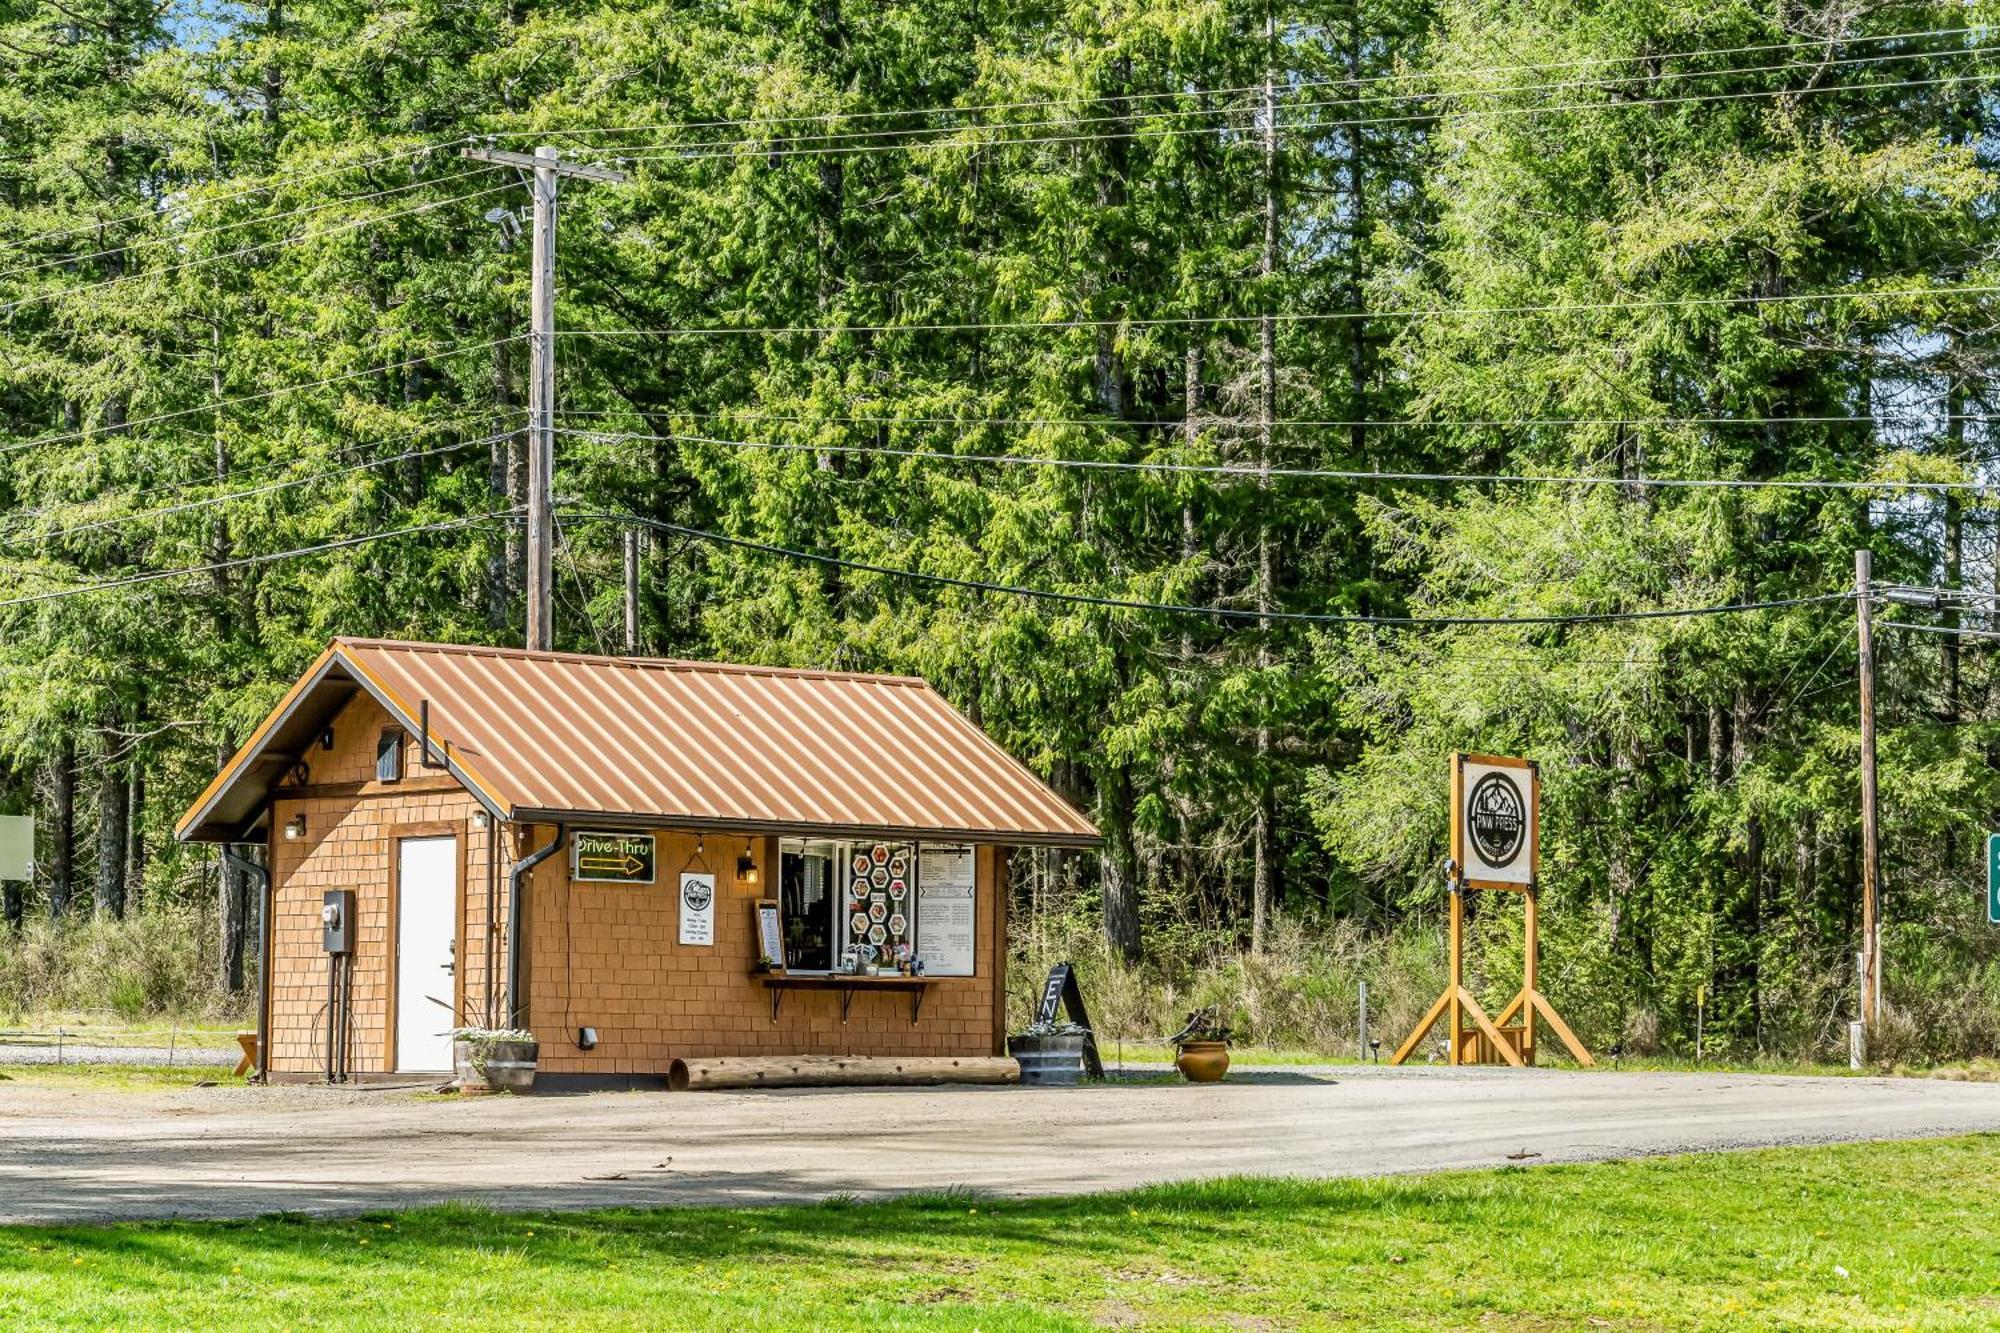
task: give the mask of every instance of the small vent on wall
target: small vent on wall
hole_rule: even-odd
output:
[[[383,731],[378,738],[376,761],[376,781],[387,783],[399,781],[403,775],[403,745],[401,729],[389,729]]]

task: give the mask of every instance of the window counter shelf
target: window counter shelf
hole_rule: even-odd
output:
[[[841,1017],[843,1024],[847,1023],[854,994],[861,992],[908,992],[911,998],[910,1020],[913,1026],[917,1023],[925,995],[930,987],[948,979],[923,976],[864,976],[812,973],[752,973],[753,979],[762,983],[770,993],[772,1022],[777,1021],[783,996],[789,991],[837,991],[840,995]]]

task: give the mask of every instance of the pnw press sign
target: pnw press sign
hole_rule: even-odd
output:
[[[1453,816],[1453,854],[1465,883],[1471,887],[1521,888],[1535,883],[1538,860],[1538,773],[1532,761],[1508,757],[1462,754],[1454,757],[1452,784]]]
[[[580,882],[597,882],[651,884],[655,882],[655,838],[649,834],[631,834],[612,832],[577,832],[572,835],[572,880]]]

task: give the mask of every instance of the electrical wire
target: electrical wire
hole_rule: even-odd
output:
[[[1528,107],[1495,107],[1383,117],[1273,122],[1273,130],[1319,132],[1396,125],[1582,112],[1590,113],[1685,105],[1711,104],[1848,92],[1877,93],[1890,90],[1954,85],[1990,77],[1979,73],[1856,85],[1836,84],[1605,102],[1580,102]],[[689,152],[662,147],[662,151],[597,149],[628,163],[668,160],[690,162],[749,155],[766,161],[797,156],[848,157],[939,147],[977,150],[1114,141],[1148,141],[1225,133],[1225,128],[1210,126],[1127,130],[1080,135],[1055,135],[968,141],[963,135],[1006,127],[1000,125],[950,128],[950,135],[892,143],[857,144],[826,149],[761,146],[747,140],[728,150]]]
[[[915,108],[889,108],[612,126],[561,125],[493,132],[511,138],[556,134],[583,135],[698,131],[869,118],[908,117],[1039,109],[1056,106],[1107,103],[1121,104],[1193,96],[1216,96],[1263,92],[1263,83],[1126,93],[1109,93],[977,104],[944,104]],[[1419,79],[1463,79],[1486,75],[1621,65],[1642,62],[1715,57],[1800,49],[1802,42],[1794,40],[1716,48],[1712,47],[1624,56],[1585,57],[1554,61],[1407,71],[1367,76],[1342,76],[1294,80],[1285,84],[1288,90],[1328,87],[1353,87]],[[1986,25],[1807,40],[1802,45],[1847,46],[1929,38],[1985,34],[1994,30]]]
[[[132,419],[114,426],[103,426],[44,436],[0,446],[0,456],[45,445],[78,440],[93,436],[123,433],[140,427],[203,413],[212,413],[223,407],[268,400],[275,397],[329,386],[493,348],[524,340],[528,335],[518,334],[471,344],[456,344],[393,363],[373,366],[313,381],[285,385],[264,391],[208,401],[194,406]]]
[[[1273,418],[1269,423],[1198,417],[1191,422],[1198,433],[1263,424],[1285,428],[1339,428],[1411,429],[1726,426],[1760,429],[1775,425],[1825,424],[1906,430],[1958,421],[1983,424],[2000,421],[2000,415],[1939,412],[1917,421],[1900,421],[1888,416],[1794,415],[1752,417],[1700,416],[1662,416],[1427,419],[1361,418]],[[1187,430],[1189,418],[1037,417],[982,416],[962,417],[907,415],[783,414],[746,410],[699,411],[676,409],[644,410],[627,406],[616,409],[559,409],[558,416],[668,418],[810,424],[953,426],[967,431],[996,426]]]
[[[374,440],[350,441],[332,447],[330,461],[336,462],[361,450],[402,443],[465,424],[476,418],[498,414],[502,409],[488,405],[475,408],[470,407],[430,419],[423,427]],[[276,459],[250,466],[229,469],[225,477],[178,482],[166,482],[140,487],[125,493],[125,498],[134,501],[165,495],[178,495],[224,483],[253,481],[292,467],[294,459]],[[30,527],[37,521],[67,510],[80,510],[88,507],[91,501],[58,501],[32,507],[17,509],[0,518],[0,535]],[[518,427],[507,434],[518,433]]]
[[[1852,594],[1839,593],[1669,610],[1493,617],[1456,616],[1418,617],[1302,613],[1150,602],[1050,590],[925,573],[794,549],[627,514],[570,510],[571,517],[645,526],[698,540],[797,560],[928,584],[1092,607],[1190,615],[1240,621],[1405,628],[1485,626],[1554,626],[1690,618],[1778,609],[1848,600]]]
[[[516,429],[484,437],[405,452],[344,467],[301,475],[186,502],[58,527],[34,535],[43,540],[73,536],[80,533],[108,529],[121,529],[135,523],[209,508],[409,461],[420,460],[497,442],[519,434]]]
[[[91,582],[57,590],[0,599],[0,610],[205,573],[211,573],[351,548],[393,538],[462,528],[492,520],[506,518],[518,513],[519,507],[342,538],[286,550],[164,570],[157,570]]]
[[[344,205],[363,203],[420,189],[445,185],[498,169],[490,164],[431,180],[421,180],[364,194],[346,196],[278,213],[264,214],[207,227],[138,238],[124,244],[83,254],[52,257],[37,263],[0,272],[0,281],[53,268],[77,264],[162,245],[182,245],[193,239],[269,222],[281,221],[321,212]]]
[[[952,453],[874,446],[736,440],[689,434],[616,433],[558,428],[556,433],[605,442],[635,441],[687,443],[811,454],[830,453],[965,464],[1052,467],[1081,470],[1202,475],[1254,479],[1317,479],[1393,483],[1499,484],[1539,484],[1630,487],[1650,489],[1718,489],[1871,491],[1908,491],[1939,493],[2000,491],[2000,483],[1842,480],[1625,477],[1582,475],[1375,471],[1222,464],[1076,459],[1041,456]]]
[[[201,196],[191,202],[200,205],[227,202],[290,185],[438,152],[468,140],[465,135],[446,140],[427,143],[411,148],[312,171],[273,173],[259,182],[227,193]],[[41,243],[156,216],[161,208],[157,203],[152,207],[121,216],[66,228],[41,232],[0,244],[0,254],[28,248]],[[176,197],[169,193],[162,201]]]
[[[1974,629],[1970,628],[1919,624],[1914,622],[1885,620],[1877,623],[1879,628],[1912,630],[1927,633],[1986,640],[2000,640],[2000,631]]]
[[[1628,77],[1616,77],[1524,84],[1446,92],[1432,91],[1300,100],[1286,97],[1275,104],[1284,111],[1295,112],[1370,105],[1386,105],[1470,97],[1494,98],[1533,93],[1615,89],[1633,81]],[[1133,117],[1129,113],[1103,116],[1073,116],[972,125],[820,132],[780,137],[786,147],[807,151],[841,147],[853,141],[875,141],[912,134],[956,134],[982,129],[1013,131],[1126,123]],[[1798,61],[1727,69],[1666,71],[1641,77],[1648,85],[1674,80],[1810,72],[1817,75],[1828,69],[1874,66],[1913,60],[1975,56],[1993,53],[1995,47],[1973,46],[1937,51],[1897,52],[1802,63]],[[1220,105],[1149,110],[1139,113],[1151,122],[1263,114],[1263,106]],[[742,147],[752,140],[742,137],[704,140],[672,145],[679,152]],[[616,147],[581,151],[616,154]],[[796,139],[812,139],[812,144],[798,143]],[[1237,91],[1262,91],[1260,87]]]
[[[297,243],[319,239],[398,219],[435,211],[453,204],[472,201],[514,189],[510,183],[484,190],[464,193],[406,208],[367,216],[269,241],[154,269],[142,270],[74,287],[57,287],[20,297],[0,305],[0,315],[8,315],[22,308],[99,291],[129,282],[148,280],[199,268]]]
[[[2000,284],[1740,296],[1654,298],[1620,302],[1596,302],[1480,307],[1402,307],[1385,310],[1259,313],[1238,315],[1170,316],[1032,321],[997,321],[860,325],[710,326],[683,328],[598,329],[559,329],[556,336],[585,338],[762,336],[1029,331],[1067,331],[1110,328],[1207,327],[1271,321],[1300,324],[1379,319],[1417,319],[1450,316],[1485,317],[1775,305],[1791,305],[1819,301],[1892,300],[2000,294]]]

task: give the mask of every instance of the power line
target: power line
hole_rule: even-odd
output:
[[[51,257],[34,264],[0,271],[0,280],[99,259],[162,245],[181,245],[193,239],[265,223],[305,216],[350,204],[363,203],[424,188],[447,185],[492,170],[490,166],[480,167],[431,180],[423,180],[362,194],[345,196],[283,212],[258,215],[212,226],[134,239],[126,243],[83,254]]]
[[[330,461],[336,461],[366,449],[402,443],[466,424],[474,418],[499,414],[502,409],[489,405],[467,408],[432,418],[420,428],[372,440],[352,441],[333,447]],[[224,483],[253,481],[292,467],[296,459],[275,459],[240,468],[232,466],[224,477],[177,482],[167,482],[136,488],[123,497],[133,501],[163,495],[176,495]],[[0,533],[23,530],[39,519],[50,517],[65,510],[80,510],[88,507],[89,502],[58,501],[37,506],[18,509],[0,518]]]
[[[152,571],[82,584],[63,589],[0,599],[0,610],[182,577],[257,565],[355,547],[398,537],[463,528],[491,520],[509,517],[519,512],[518,507],[498,511],[332,540],[303,547],[166,570]]]
[[[259,182],[227,193],[200,196],[190,201],[192,206],[226,202],[282,187],[441,151],[465,140],[460,137],[310,171],[272,173]],[[0,255],[28,248],[42,243],[157,216],[167,201],[193,194],[192,190],[166,194],[152,207],[121,216],[65,228],[41,232],[0,245]]]
[[[860,334],[1001,332],[1017,330],[1064,331],[1111,328],[1202,327],[1255,323],[1265,319],[1300,324],[1379,319],[1417,319],[1450,316],[1483,317],[1777,305],[1790,305],[1823,301],[1926,299],[2000,294],[2000,285],[1980,285],[1738,296],[1657,298],[1619,302],[1562,303],[1484,307],[1402,307],[1394,309],[1316,312],[1280,312],[1234,315],[1137,317],[1035,321],[991,321],[856,325],[722,326],[667,328],[558,330],[558,336],[587,338],[765,336]]]
[[[1904,621],[1877,621],[1879,628],[1892,629],[1901,629],[1966,638],[1989,640],[2000,640],[2000,631],[1983,630],[1961,627],[1927,625]]]
[[[811,454],[825,453],[888,457],[949,463],[1055,467],[1082,470],[1203,475],[1239,478],[1319,479],[1393,483],[1499,484],[1545,484],[1595,486],[1625,486],[1652,489],[1718,489],[1961,492],[1984,493],[2000,489],[2000,484],[1977,482],[1867,481],[1808,479],[1753,479],[1632,477],[1584,475],[1426,472],[1270,467],[1252,465],[1080,459],[1039,456],[953,453],[875,446],[737,440],[690,434],[652,434],[564,429],[558,433],[607,442],[630,441],[677,442]]]
[[[547,134],[582,135],[667,132],[751,127],[870,118],[895,118],[1035,109],[1076,104],[1119,104],[1196,96],[1215,96],[1262,92],[1262,83],[1126,93],[1109,93],[976,104],[943,104],[914,108],[889,108],[612,126],[555,126],[495,132],[507,138]],[[1918,30],[1886,34],[1689,49],[1624,56],[1582,57],[1568,60],[1407,71],[1371,76],[1344,76],[1294,80],[1287,89],[1360,86],[1420,79],[1461,79],[1484,75],[1621,65],[1642,62],[1752,54],[1814,46],[1827,48],[1930,38],[1984,34],[1993,30],[1987,25]]]
[[[406,208],[367,216],[261,243],[156,269],[142,270],[75,287],[53,287],[0,305],[0,315],[10,314],[19,309],[49,301],[82,295],[127,283],[158,278],[305,241],[314,240],[401,218],[427,213],[457,203],[468,202],[513,188],[507,184],[489,189],[455,195]]]
[[[287,478],[200,499],[62,526],[36,536],[46,539],[72,536],[80,533],[105,529],[119,529],[138,522],[201,510],[374,469],[451,453],[511,438],[519,431],[511,430],[497,434],[415,450],[328,470]]]
[[[858,144],[824,149],[762,146],[748,140],[731,149],[689,152],[663,147],[661,151],[597,149],[629,163],[668,160],[691,162],[748,155],[767,160],[807,155],[831,158],[928,148],[991,149],[1098,142],[1159,140],[1225,133],[1225,127],[1207,126],[1152,129],[1140,128],[1080,135],[1054,135],[969,141],[961,136],[1007,128],[1003,126],[950,127],[949,133],[918,130],[911,133],[937,133],[939,137],[891,143]],[[1979,73],[1854,85],[1839,84],[1603,102],[1577,102],[1543,106],[1482,108],[1381,117],[1277,122],[1277,130],[1321,131],[1509,116],[1618,111],[1667,106],[1707,104],[1849,92],[1877,93],[1890,90],[1953,85],[1988,77]]]
[[[634,515],[571,510],[571,517],[645,526],[702,541],[839,568],[941,586],[1091,607],[1192,615],[1249,622],[1264,620],[1307,624],[1420,628],[1482,626],[1545,626],[1611,623],[1700,617],[1778,609],[1852,599],[1850,594],[1840,593],[1669,610],[1504,617],[1441,616],[1434,618],[1280,612],[1150,602],[1064,592],[933,574],[868,563],[739,538]]]
[[[96,435],[122,434],[140,427],[202,413],[212,413],[224,407],[259,401],[404,369],[434,361],[491,349],[521,340],[526,335],[510,335],[474,344],[457,344],[392,363],[373,366],[308,382],[284,385],[269,390],[208,401],[194,406],[134,419],[112,426],[87,428],[55,435],[41,436],[0,446],[0,456],[45,445],[78,440]]]
[[[1426,419],[1370,418],[1272,418],[1272,427],[1339,429],[1567,428],[1601,426],[1653,427],[1722,426],[1761,429],[1776,425],[1818,424],[1912,429],[1957,421],[1982,424],[2000,421],[2000,417],[1989,413],[1927,413],[1921,421],[1903,421],[1890,416],[1821,415],[1737,416],[1659,416]],[[1197,431],[1226,430],[1242,424],[1225,417],[1160,418],[879,415],[779,413],[744,410],[639,409],[627,406],[616,409],[561,409],[560,415],[574,417],[688,418],[696,420],[753,421],[804,424],[947,426],[969,431],[991,426],[1137,428],[1184,430],[1192,423]]]
[[[786,147],[804,151],[821,150],[860,141],[875,141],[915,134],[957,135],[973,129],[1010,131],[1127,123],[1132,117],[1131,112],[1117,115],[1060,117],[988,124],[816,132],[780,137]],[[1451,91],[1429,91],[1283,101],[1281,105],[1287,113],[1364,105],[1386,105],[1469,97],[1496,98],[1523,94],[1623,87],[1631,78],[1613,76]],[[1935,51],[1894,52],[1802,63],[1798,61],[1714,70],[1679,70],[1641,76],[1648,85],[1672,80],[1711,79],[1809,71],[1817,75],[1827,69],[1875,66],[1904,61],[1975,56],[1991,53],[1995,48],[1983,46],[1960,47]],[[1151,121],[1239,116],[1258,112],[1255,106],[1223,105],[1146,110],[1138,113]],[[672,145],[677,153],[746,146],[755,140],[741,136],[735,138],[703,140]],[[1230,90],[1236,92],[1261,92],[1261,85]],[[583,149],[616,155],[620,148]],[[1293,92],[1311,85],[1292,85]]]

